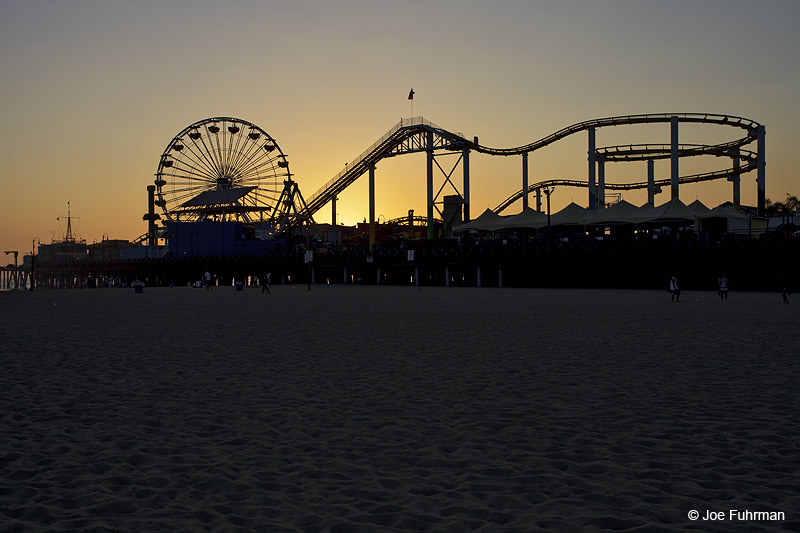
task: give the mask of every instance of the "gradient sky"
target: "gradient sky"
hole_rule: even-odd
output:
[[[0,247],[29,251],[34,237],[46,244],[65,230],[56,218],[65,215],[70,200],[78,234],[90,242],[108,238],[133,239],[145,232],[146,186],[152,183],[161,153],[175,134],[193,122],[213,116],[232,116],[253,122],[277,139],[306,198],[409,112],[408,89],[415,89],[414,114],[492,147],[518,147],[578,121],[607,116],[644,113],[701,112],[740,115],[767,125],[767,196],[776,201],[800,192],[795,163],[800,123],[799,1],[663,0],[598,1],[340,0],[245,1],[155,0],[0,0],[0,105],[6,126],[0,130],[0,159],[3,169],[0,209]],[[376,213],[389,220],[412,210],[425,214],[425,158],[420,154],[383,161],[376,169]],[[494,206],[521,187],[521,159],[473,155],[471,162],[472,214]],[[551,178],[586,179],[586,134],[580,134],[530,156],[530,182]],[[644,142],[669,143],[669,125],[601,129],[597,134],[597,146]],[[339,219],[350,225],[368,216],[365,178],[343,193],[338,204]],[[711,207],[732,198],[729,182],[682,186],[680,198],[688,203],[698,198]],[[707,143],[736,139],[740,130],[688,126],[681,129],[681,142]],[[645,163],[607,165],[606,182],[644,180]],[[554,211],[572,201],[587,205],[587,189],[561,189],[553,194]],[[682,174],[722,168],[730,162],[712,158],[681,163]],[[743,204],[755,205],[755,174],[747,174],[742,181]],[[644,191],[625,193],[624,199],[640,205],[647,199]],[[669,177],[668,161],[656,163],[657,178]],[[322,222],[330,222],[329,206],[316,217]],[[667,200],[668,191],[657,197],[657,204]],[[505,213],[519,212],[519,202]]]

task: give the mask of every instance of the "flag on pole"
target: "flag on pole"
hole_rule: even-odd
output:
[[[409,91],[408,100],[413,100],[415,92],[414,92],[413,88]]]

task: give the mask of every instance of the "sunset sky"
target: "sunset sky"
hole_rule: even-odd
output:
[[[69,200],[79,236],[90,243],[104,238],[133,239],[145,232],[146,186],[152,184],[160,156],[173,136],[193,122],[213,116],[233,116],[255,123],[275,138],[287,156],[303,195],[309,196],[412,110],[406,95],[415,88],[413,113],[491,147],[514,147],[534,141],[575,122],[614,115],[684,112],[725,113],[749,118],[766,125],[767,196],[775,201],[800,192],[797,166],[800,120],[800,2],[793,0],[582,1],[358,0],[229,1],[175,0],[0,0],[0,107],[6,126],[0,130],[0,159],[3,169],[0,203],[0,247],[29,252],[34,237],[45,243],[61,236]],[[425,214],[425,157],[420,154],[380,162],[376,176],[376,214],[390,220],[412,210]],[[471,161],[472,215],[496,205],[521,187],[521,159],[474,155]],[[586,179],[587,143],[583,133],[530,156],[530,183],[550,178]],[[669,124],[598,130],[597,146],[647,142],[669,143]],[[350,225],[368,216],[366,177],[340,195],[339,220]],[[718,181],[681,188],[682,201],[699,199],[711,208],[731,198],[731,184]],[[682,128],[681,143],[710,143],[736,139],[741,130],[710,127]],[[645,163],[607,165],[606,182],[645,180]],[[587,189],[561,189],[553,193],[554,211],[572,201],[587,205]],[[681,162],[682,174],[726,167],[730,161],[713,159]],[[756,204],[755,174],[742,179],[742,204]],[[647,199],[645,191],[626,193],[622,198],[639,205]],[[669,177],[668,161],[656,163],[657,178]],[[316,218],[330,222],[329,206]],[[656,197],[659,204],[668,199],[668,191]],[[519,203],[505,213],[521,210]]]

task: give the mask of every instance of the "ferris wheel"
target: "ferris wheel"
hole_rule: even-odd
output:
[[[264,220],[264,213],[275,209],[286,179],[290,179],[288,160],[273,137],[257,126],[247,121],[229,117],[216,117],[202,120],[186,127],[170,141],[160,158],[155,181],[157,198],[154,203],[161,207],[167,221],[184,221],[201,220],[209,217],[249,221]]]

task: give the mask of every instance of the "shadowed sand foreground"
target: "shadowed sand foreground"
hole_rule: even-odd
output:
[[[173,289],[43,291],[0,295],[0,529],[4,531],[580,531],[603,530],[634,531],[799,531],[800,354],[798,302],[782,305],[778,294],[732,294],[725,304],[712,293],[687,293],[674,305],[665,291],[541,290],[315,286],[313,291],[274,285],[272,295],[226,287],[213,290]],[[784,511],[786,521],[690,521],[688,511]]]

